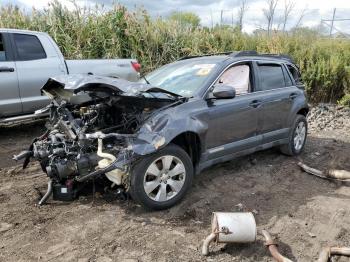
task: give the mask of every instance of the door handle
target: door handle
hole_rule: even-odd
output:
[[[289,97],[289,98],[293,100],[294,99],[299,95],[296,93],[291,93]]]
[[[14,68],[6,67],[0,67],[0,72],[14,72],[15,71]]]
[[[249,105],[252,107],[256,108],[261,105],[262,102],[259,100],[253,100]]]

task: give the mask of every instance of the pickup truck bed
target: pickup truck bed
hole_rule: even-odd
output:
[[[35,111],[47,105],[49,100],[45,95],[41,94],[40,89],[47,81],[51,77],[64,74],[75,74],[80,73],[122,78],[132,81],[137,81],[139,77],[139,72],[140,66],[135,59],[104,59],[82,60],[65,60],[59,48],[52,38],[47,33],[23,30],[9,29],[0,29],[0,124],[8,120],[27,118],[25,115],[31,116]]]

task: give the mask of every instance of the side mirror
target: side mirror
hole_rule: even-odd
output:
[[[222,84],[219,84],[215,85],[213,90],[212,93],[212,94],[214,98],[223,99],[231,99],[235,97],[236,95],[236,91],[234,87],[228,85]]]

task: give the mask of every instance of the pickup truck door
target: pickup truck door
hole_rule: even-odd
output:
[[[208,150],[208,159],[213,159],[221,157],[225,155],[237,153],[254,147],[261,143],[261,137],[257,135],[258,123],[258,114],[260,105],[256,100],[253,86],[254,80],[253,67],[251,63],[243,65],[235,65],[224,72],[219,78],[219,83],[240,87],[236,89],[237,94],[235,98],[229,99],[211,99],[207,100],[209,115],[208,132],[206,142]],[[221,80],[229,70],[232,70],[232,75],[227,77],[227,82]],[[234,66],[239,66],[245,73],[240,70],[234,70]],[[243,76],[247,78],[246,81],[242,81]]]
[[[10,47],[11,44],[8,37],[8,33],[0,33],[0,118],[2,117],[9,116],[22,113],[22,107],[19,90],[16,66],[13,60],[13,54]]]
[[[45,35],[41,35],[18,33],[12,33],[12,39],[15,51],[17,72],[18,76],[19,87],[23,108],[23,113],[30,113],[45,106],[50,102],[47,96],[41,94],[40,89],[47,81],[51,77],[58,75],[66,74],[65,68],[58,56],[52,49],[52,44]]]

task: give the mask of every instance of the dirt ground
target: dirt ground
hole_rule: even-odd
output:
[[[0,261],[171,261],[273,261],[265,248],[261,235],[253,244],[212,244],[210,256],[204,258],[199,254],[202,241],[210,231],[211,212],[216,211],[239,211],[241,207],[246,210],[255,212],[258,230],[267,229],[277,239],[281,253],[295,261],[315,261],[321,248],[328,245],[337,246],[350,246],[350,183],[334,182],[320,179],[302,172],[297,165],[299,159],[319,169],[333,168],[350,169],[350,126],[344,125],[332,130],[313,130],[309,135],[305,150],[298,158],[283,156],[275,149],[260,152],[212,167],[196,177],[192,189],[181,203],[169,210],[158,212],[149,212],[129,201],[116,200],[108,201],[98,195],[81,198],[74,202],[56,202],[49,200],[48,204],[41,207],[36,206],[38,195],[36,188],[44,192],[46,188],[47,179],[36,164],[31,164],[28,170],[22,171],[21,166],[10,159],[12,155],[27,147],[31,139],[43,130],[43,123],[32,124],[0,129]],[[337,258],[332,261],[350,261],[348,258]]]

